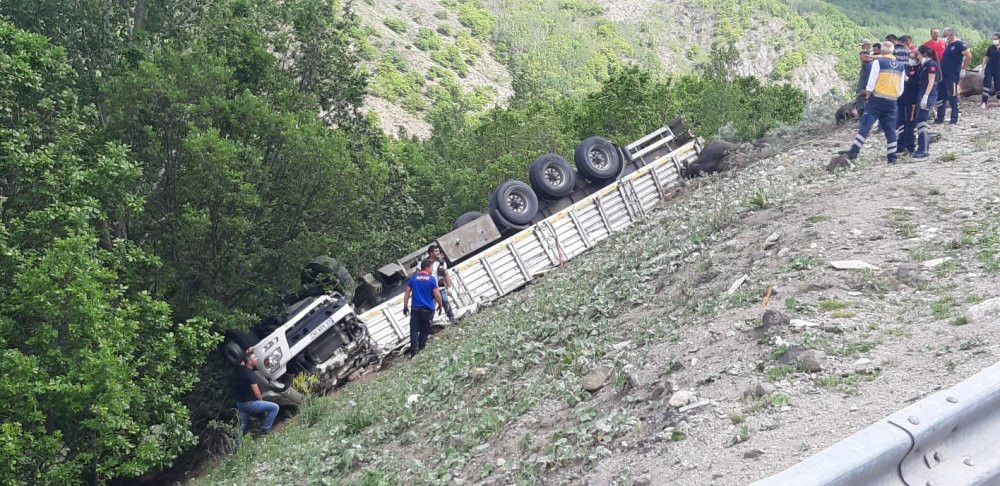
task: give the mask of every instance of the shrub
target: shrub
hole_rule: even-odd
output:
[[[402,19],[387,17],[383,20],[383,24],[391,30],[397,33],[404,33],[407,31],[407,27],[406,22]]]

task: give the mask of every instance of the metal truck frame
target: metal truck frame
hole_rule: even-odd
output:
[[[678,119],[624,147],[615,146],[623,158],[621,172],[609,183],[578,184],[573,192],[540,208],[531,223],[518,229],[502,219],[498,225],[494,215],[486,214],[436,239],[449,263],[451,280],[459,294],[452,299],[459,315],[473,313],[481,307],[522,287],[544,272],[560,266],[622,229],[643,218],[674,193],[687,166],[696,161],[703,144],[684,127],[682,118]],[[290,385],[294,372],[305,371],[320,373],[322,381],[332,388],[345,380],[353,373],[367,367],[378,368],[384,358],[407,347],[409,343],[409,324],[402,311],[402,294],[384,291],[381,295],[391,294],[384,301],[359,313],[337,292],[306,297],[285,309],[282,325],[251,346],[261,360],[257,371],[265,389],[273,391],[265,399],[294,404],[302,398]],[[410,263],[423,254],[425,247],[382,269],[401,273],[404,278],[413,272]],[[231,361],[238,358],[247,343],[231,339],[223,346]]]

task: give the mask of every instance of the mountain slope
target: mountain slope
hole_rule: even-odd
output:
[[[874,146],[866,148],[856,168],[835,175],[821,169],[832,151],[847,146],[855,134],[848,127],[795,136],[761,152],[744,154],[742,171],[694,181],[648,220],[619,234],[524,289],[433,337],[424,353],[411,361],[399,359],[367,381],[350,384],[334,396],[313,399],[278,434],[250,442],[205,478],[205,483],[293,483],[326,476],[363,484],[545,483],[550,484],[742,484],[772,474],[924,395],[957,382],[994,361],[1000,352],[1000,331],[995,317],[983,322],[964,317],[967,310],[980,301],[999,297],[1000,256],[997,140],[988,136],[1000,126],[968,102],[962,125],[943,128],[932,158],[888,167]],[[806,349],[822,350],[818,371],[800,371],[788,356]],[[866,271],[836,271],[827,262],[859,258],[878,268]],[[782,312],[787,319],[761,322],[764,309]]]

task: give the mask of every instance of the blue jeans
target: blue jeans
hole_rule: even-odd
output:
[[[448,290],[444,287],[440,287],[439,290],[441,296],[444,309],[448,317],[449,321],[454,321],[455,319],[454,313],[448,296]]]
[[[873,97],[868,100],[864,114],[861,118],[858,133],[848,153],[848,157],[852,160],[857,158],[875,122],[878,121],[887,141],[887,156],[890,163],[895,163],[896,159],[897,140],[896,136],[897,112],[897,104],[895,100]]]
[[[239,412],[239,423],[241,432],[245,434],[249,415],[263,414],[267,414],[261,430],[266,433],[271,429],[279,411],[279,407],[276,403],[260,400],[245,402],[237,402],[236,407]]]
[[[928,125],[927,123],[929,119],[929,107],[934,105],[937,102],[936,95],[928,96],[928,109],[918,109],[916,121],[917,125],[918,140],[917,149],[917,153],[929,153],[929,138]]]
[[[936,123],[942,123],[945,117],[946,103],[951,106],[951,112],[950,123],[957,123],[959,116],[959,102],[958,98],[959,92],[959,79],[947,79],[943,79],[939,87],[939,96],[936,120]]]

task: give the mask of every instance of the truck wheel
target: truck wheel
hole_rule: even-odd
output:
[[[515,224],[503,217],[497,209],[490,209],[490,215],[498,230],[502,233],[512,230],[516,231],[524,229],[530,226],[530,224],[522,224],[524,225]]]
[[[499,185],[491,198],[491,209],[498,211],[503,218],[516,225],[523,225],[530,224],[538,211],[539,206],[537,197],[529,185],[517,180],[507,180]]]
[[[566,159],[557,154],[546,154],[536,159],[529,167],[529,182],[538,197],[553,200],[559,199],[572,193],[575,185],[575,174]]]
[[[482,216],[482,213],[477,211],[470,211],[465,213],[464,213],[457,218],[452,228],[454,230],[459,228]]]
[[[259,340],[255,335],[248,332],[238,331],[227,331],[225,343],[223,346],[223,351],[227,361],[236,366],[239,366],[245,354],[246,349],[257,344]]]
[[[621,174],[624,167],[619,153],[611,142],[601,137],[591,137],[582,141],[575,149],[574,160],[579,174],[591,182],[600,183],[613,181]]]
[[[333,287],[345,294],[354,289],[354,281],[350,274],[344,266],[340,265],[336,259],[328,256],[320,256],[304,266],[300,275],[301,284],[305,287],[320,286],[328,288]]]

